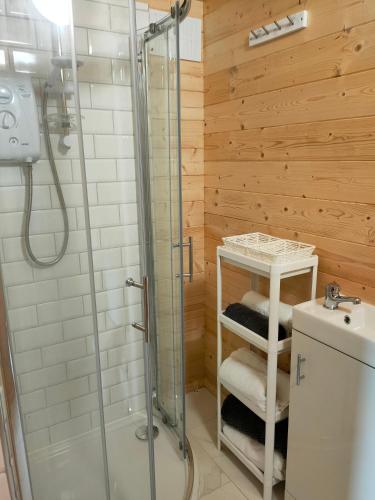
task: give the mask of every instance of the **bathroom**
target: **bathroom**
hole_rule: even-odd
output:
[[[0,0],[0,445],[0,500],[371,500],[375,499],[374,460],[375,366],[374,333],[375,324],[374,159],[375,4],[370,0],[133,0]]]

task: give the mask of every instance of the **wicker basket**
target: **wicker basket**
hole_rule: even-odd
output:
[[[315,246],[291,240],[282,239],[261,233],[251,233],[223,238],[224,246],[229,249],[236,252],[265,262],[274,263],[286,263],[286,262],[302,260],[311,256],[315,248]]]

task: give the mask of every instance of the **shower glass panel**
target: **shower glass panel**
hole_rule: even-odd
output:
[[[177,445],[185,449],[183,350],[183,290],[179,100],[178,14],[158,36],[143,43],[143,74],[131,77],[131,41],[136,39],[136,23],[141,32],[149,26],[148,6],[131,0],[65,0],[0,0],[0,282],[3,290],[17,403],[12,409],[18,470],[21,474],[22,500],[128,500],[183,499],[186,470]],[[142,128],[148,130],[144,137],[137,137],[148,154],[146,163],[136,161],[134,132],[136,84],[144,82]],[[150,283],[150,343],[145,342],[146,336],[131,324],[145,322],[143,289],[125,286],[129,277],[140,283],[146,274]],[[143,429],[152,429],[154,419],[160,432],[156,445],[156,480],[155,484],[154,439],[141,440]],[[151,403],[155,393],[154,418]],[[170,475],[175,481],[171,490]]]
[[[131,22],[135,31],[135,17],[139,26],[147,27],[148,21],[148,5],[118,0],[107,0],[103,3],[73,0],[76,28],[76,32],[86,31],[88,40],[88,56],[78,55],[86,64],[77,72],[81,84],[89,87],[90,101],[83,102],[81,97],[81,113],[83,117],[83,131],[93,135],[95,149],[91,158],[85,153],[88,190],[92,195],[89,201],[92,240],[96,242],[93,251],[93,263],[95,282],[105,428],[111,500],[146,500],[154,497],[153,463],[152,456],[153,440],[143,441],[136,437],[148,425],[147,402],[151,400],[152,384],[148,384],[146,378],[149,368],[149,356],[144,334],[132,326],[132,322],[143,323],[145,319],[142,306],[143,290],[125,285],[129,278],[141,283],[146,272],[139,243],[143,240],[142,200],[139,195],[140,180],[136,178],[130,50],[129,44]],[[92,17],[82,7],[90,3],[90,12],[98,15],[97,21],[102,23],[101,29],[91,29]],[[92,414],[99,424],[99,414],[95,410]],[[95,373],[90,373],[93,383],[96,383]],[[87,72],[81,70],[86,66]]]
[[[158,407],[169,424],[177,431],[181,446],[185,446],[183,354],[183,310],[182,219],[179,114],[179,54],[177,41],[179,24],[176,18],[163,32],[145,43],[147,85],[150,186],[150,199],[152,226],[152,249],[154,276],[154,321],[156,340],[156,395]]]
[[[132,106],[129,55],[129,19],[127,3],[79,1],[53,2],[41,0],[8,0],[0,3],[0,105],[1,121],[0,210],[1,268],[15,378],[31,488],[22,492],[24,500],[143,500],[153,499],[149,457],[153,442],[140,442],[135,436],[136,427],[147,423],[144,344],[143,335],[131,327],[132,321],[142,321],[141,293],[125,286],[127,277],[140,278]],[[34,136],[20,137],[23,122],[42,141],[40,154]],[[141,5],[136,14],[148,21],[148,12]],[[11,133],[13,117],[16,123],[15,132]],[[28,153],[19,152],[22,145]]]

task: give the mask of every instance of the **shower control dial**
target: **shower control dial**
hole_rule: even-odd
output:
[[[0,86],[0,104],[6,104],[10,103],[13,97],[13,95],[10,89],[6,86]]]
[[[0,128],[3,129],[8,130],[14,128],[16,124],[16,118],[11,112],[7,111],[0,111]]]
[[[10,74],[4,74],[0,72],[0,165],[34,163],[39,160],[40,156],[41,139],[39,129],[39,119],[35,96],[32,81],[30,75],[18,73]]]

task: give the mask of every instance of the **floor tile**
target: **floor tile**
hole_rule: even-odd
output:
[[[187,429],[190,430],[201,425],[205,425],[208,420],[212,420],[216,415],[216,400],[206,389],[202,389],[191,393],[190,392],[186,400]]]
[[[217,445],[217,421],[216,416],[214,419],[208,420],[202,424],[193,428],[190,432],[191,437],[199,441],[199,443],[201,446],[208,454],[211,458],[215,458],[220,455]]]
[[[205,496],[201,497],[201,500],[247,500],[233,483],[228,483],[219,489]]]
[[[199,441],[190,437],[190,443],[194,451],[194,460],[197,460],[199,475],[199,497],[203,497],[213,491],[220,488],[225,484],[229,482],[228,478],[222,470],[207,453],[200,445]]]
[[[230,451],[223,447],[222,453],[217,457],[215,459],[216,464],[220,467],[229,478],[240,490],[248,500],[262,500],[263,496],[263,485]],[[284,483],[281,483],[274,487],[273,496],[273,500],[283,500],[284,496]]]
[[[240,461],[228,450],[223,447],[222,452],[215,460],[216,464],[222,469],[232,482],[240,489],[244,496],[248,499],[258,498],[262,491],[262,485]]]

